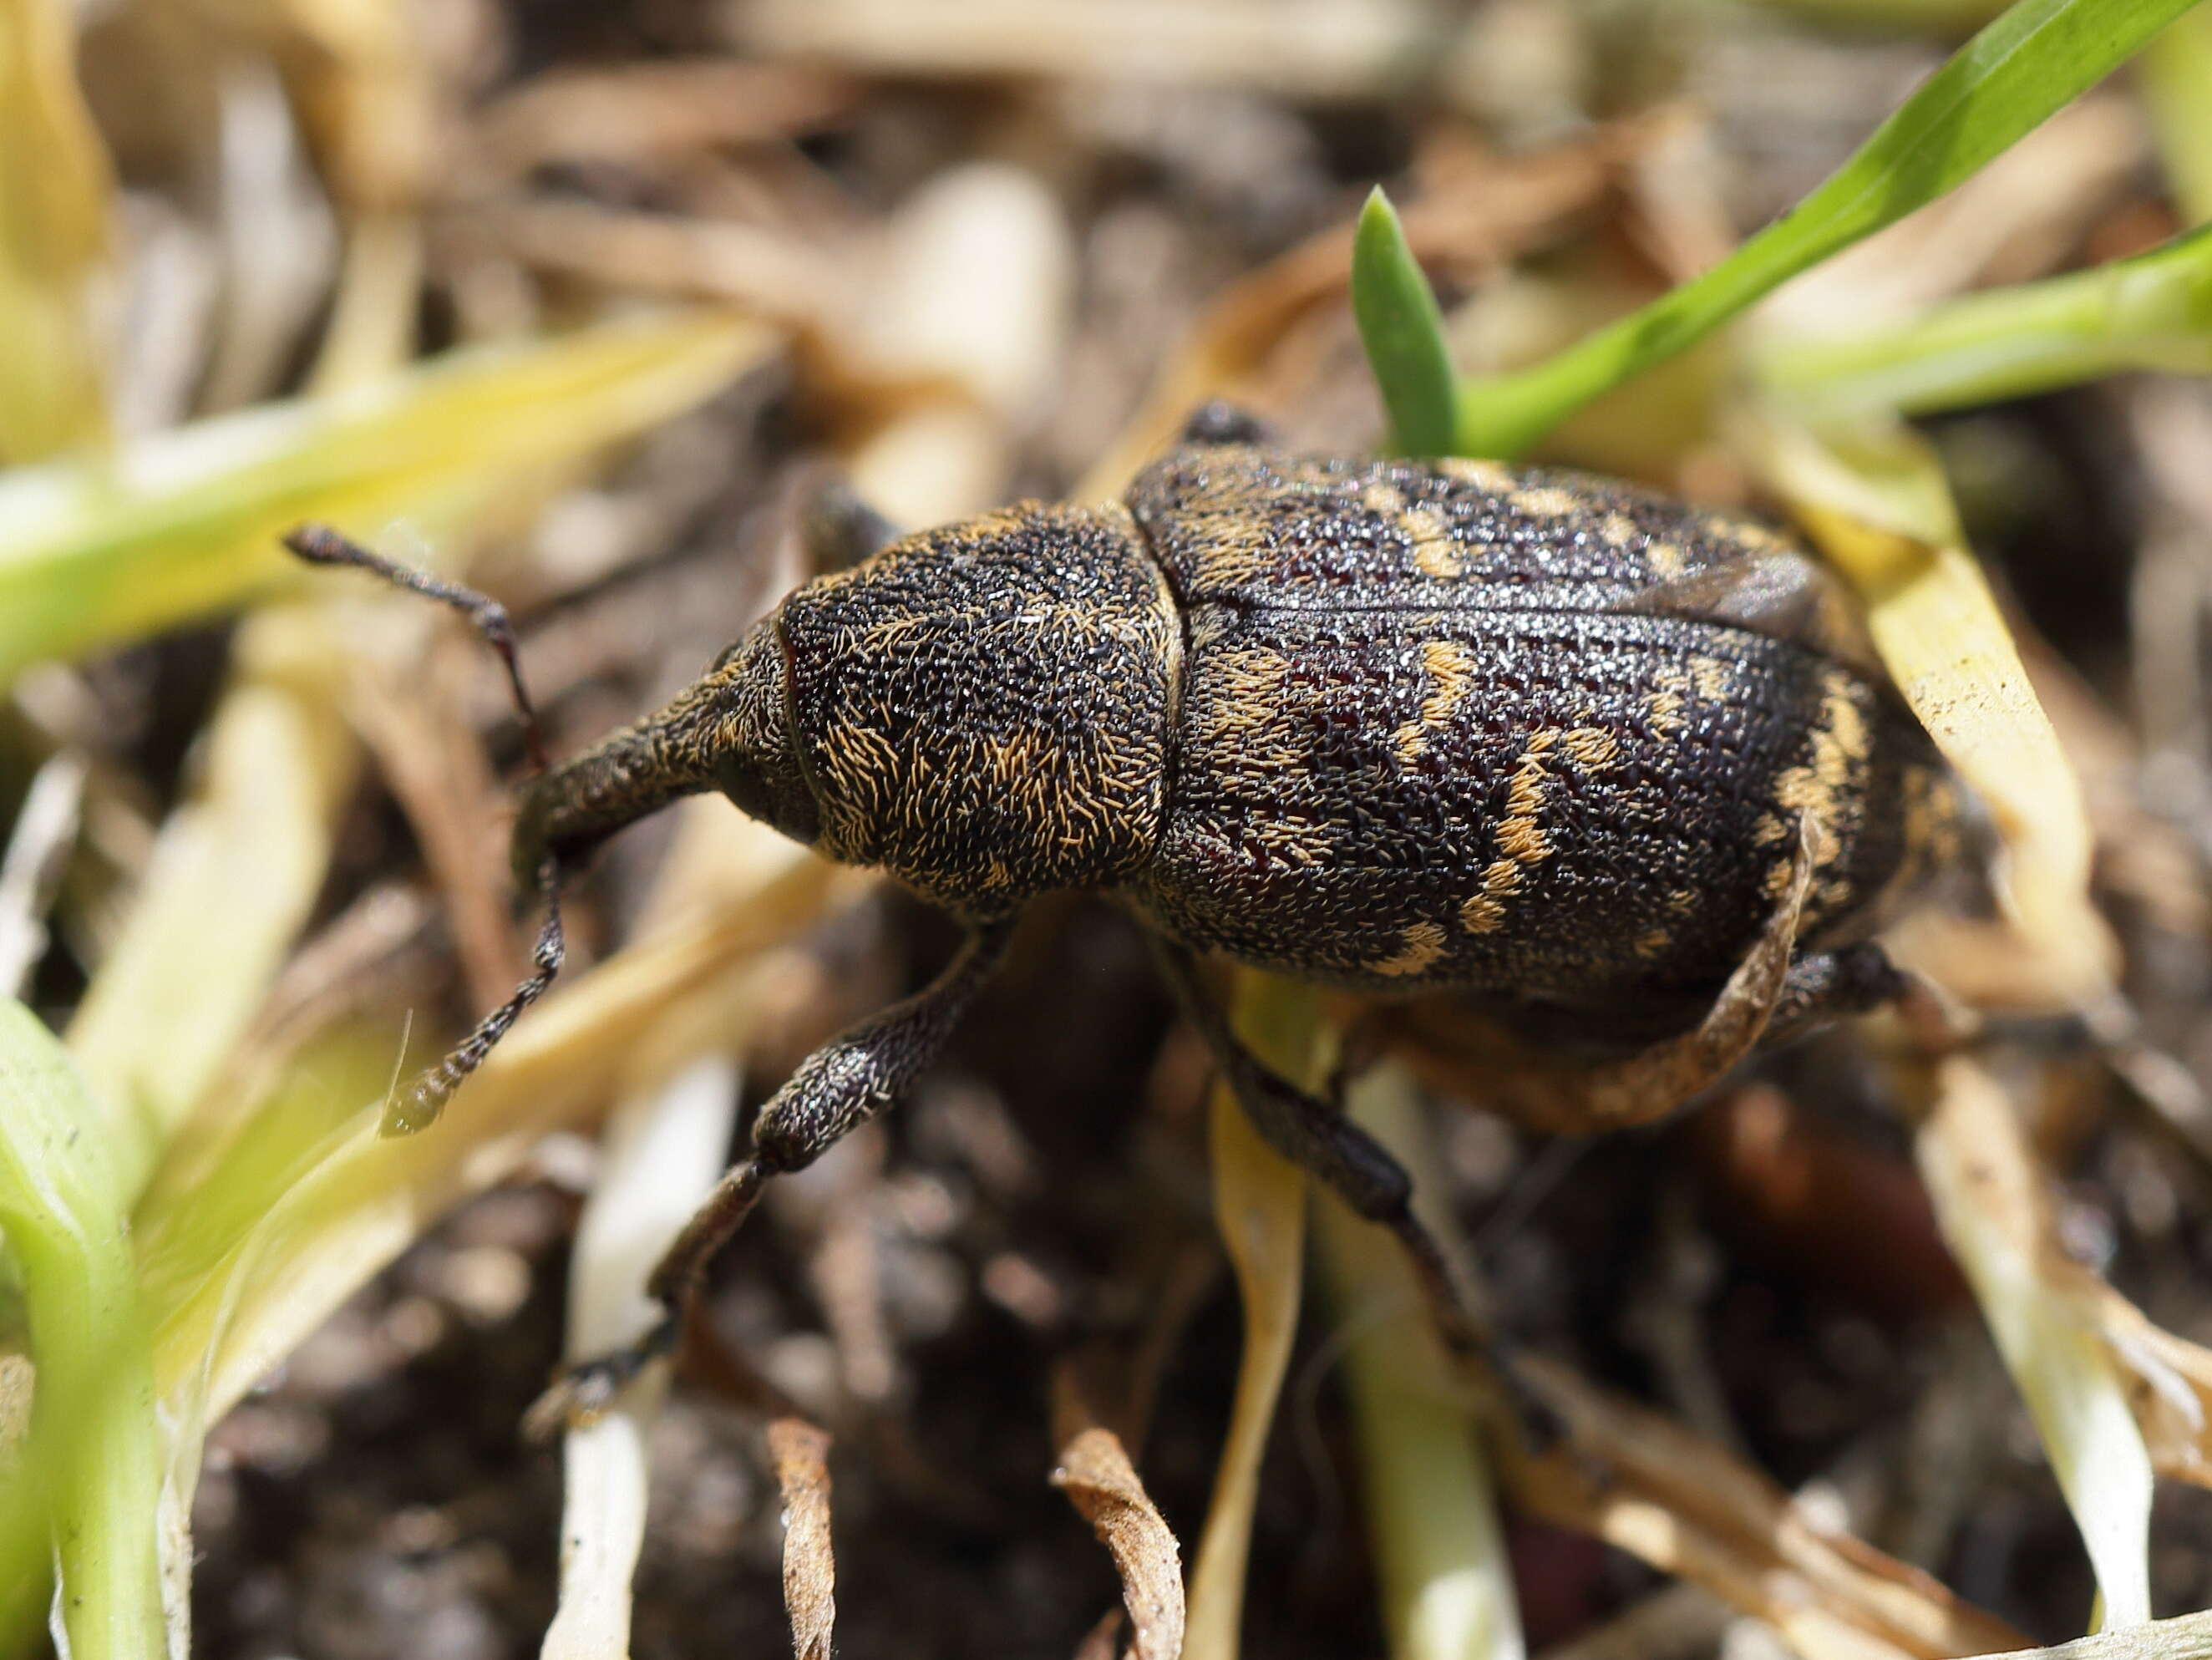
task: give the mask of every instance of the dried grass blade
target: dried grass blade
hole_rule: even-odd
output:
[[[1118,1438],[1107,1429],[1093,1426],[1079,1432],[1063,1449],[1052,1483],[1064,1491],[1111,1554],[1121,1578],[1124,1602],[1133,1629],[1131,1652],[1137,1660],[1174,1660],[1183,1652],[1185,1608],[1176,1540],[1151,1500]]]
[[[661,1087],[631,1096],[612,1115],[605,1140],[603,1169],[583,1212],[574,1250],[567,1353],[572,1359],[606,1351],[641,1336],[655,1314],[641,1287],[660,1253],[713,1186],[726,1152],[736,1112],[740,1069],[726,1056],[706,1056],[687,1067]],[[643,1537],[649,1470],[647,1443],[666,1389],[665,1368],[656,1366],[634,1382],[595,1423],[567,1432],[563,1451],[565,1484],[558,1605],[540,1650],[544,1660],[603,1660],[629,1652],[631,1584]]]
[[[1932,1660],[2021,1645],[2011,1627],[1959,1598],[1932,1578],[1810,1517],[1768,1478],[1716,1445],[1633,1402],[1599,1389],[1556,1362],[1523,1354],[1522,1374],[1570,1431],[1565,1444],[1539,1457],[1509,1445],[1502,1450],[1501,1473],[1516,1503],[1562,1524],[1585,1531],[1705,1590],[1776,1627],[1804,1660],[1863,1660],[1902,1655]]]
[[[2212,1654],[2212,1610],[2104,1633],[2043,1648],[2027,1649],[1983,1657],[1983,1660],[2201,1660]]]
[[[18,0],[0,9],[0,464],[21,464],[103,441],[108,434],[106,319],[110,221],[116,198],[111,165],[76,80],[72,7],[64,0]]]
[[[338,659],[306,654],[289,684],[274,679],[241,686],[226,696],[203,739],[206,774],[199,788],[163,825],[149,873],[125,932],[94,979],[67,1031],[70,1049],[112,1118],[106,1128],[125,1193],[139,1193],[171,1136],[216,1077],[254,1015],[321,889],[337,819],[357,770],[330,689],[308,684]]]
[[[2047,960],[2051,982],[2078,1006],[2095,1001],[2109,989],[2115,954],[2112,936],[2088,898],[2092,840],[2077,779],[2035,693],[1988,585],[1966,545],[1940,465],[1924,442],[1898,423],[1874,423],[1842,435],[1817,434],[1768,409],[1746,423],[1744,447],[1814,541],[1863,597],[1875,643],[1904,695],[1945,755],[1989,809],[2005,847],[1997,878],[2008,915],[2027,944]]]
[[[1242,397],[1284,339],[1316,309],[1337,300],[1347,287],[1356,225],[1350,221],[1321,233],[1235,282],[1215,296],[1158,375],[1138,411],[1086,473],[1075,495],[1089,501],[1118,496],[1138,470],[1171,442],[1191,411],[1212,397]],[[1525,155],[1487,162],[1445,190],[1411,202],[1402,210],[1402,228],[1409,251],[1423,263],[1460,271],[1498,265],[1547,241],[1585,215],[1646,145],[1648,128],[1628,121],[1601,129],[1587,138]]]
[[[1214,1492],[1191,1575],[1186,1653],[1191,1660],[1234,1660],[1240,1650],[1239,1634],[1261,1458],[1270,1431],[1295,1335],[1302,1292],[1306,1199],[1304,1175],[1259,1137],[1225,1084],[1216,1084],[1209,1116],[1217,1223],[1236,1278],[1244,1312],[1243,1347],[1231,1424],[1217,1468]],[[1246,970],[1239,972],[1237,1012],[1243,1034],[1259,1058],[1292,1081],[1311,1084],[1316,1063],[1317,1006],[1312,990]]]
[[[835,1566],[830,1529],[830,1481],[826,1462],[831,1437],[824,1431],[798,1418],[782,1417],[769,1423],[767,1437],[784,1506],[783,1584],[786,1606],[793,1633],[794,1660],[831,1660],[835,1619]]]
[[[1210,0],[1206,5],[1129,5],[1113,0],[969,0],[919,7],[900,0],[758,0],[744,9],[740,33],[746,45],[764,54],[829,62],[899,75],[1038,75],[1082,79],[1223,82],[1315,98],[1363,97],[1409,83],[1423,57],[1439,45],[1425,9],[1401,0],[1306,0],[1291,27],[1269,0]]]
[[[2095,1570],[2106,1627],[2136,1625],[2150,1619],[2148,1538],[2153,1484],[2152,1460],[2130,1406],[2131,1379],[2109,1348],[2079,1274],[2060,1255],[2042,1173],[2006,1093],[1987,1070],[1968,1055],[1954,1055],[1939,1062],[1916,1142],[1918,1162],[1946,1237],[1971,1282],[1996,1341],[2029,1408]]]

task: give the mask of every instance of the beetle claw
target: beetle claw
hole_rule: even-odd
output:
[[[525,1438],[536,1444],[548,1444],[564,1430],[585,1429],[605,1416],[622,1393],[653,1363],[672,1354],[677,1346],[679,1324],[673,1315],[664,1315],[642,1337],[627,1346],[564,1366],[553,1383],[526,1411],[521,1422]]]

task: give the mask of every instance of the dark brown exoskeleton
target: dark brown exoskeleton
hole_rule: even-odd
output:
[[[682,1302],[771,1176],[803,1167],[905,1091],[1002,958],[1022,906],[1051,889],[1106,890],[1150,925],[1177,991],[1262,1134],[1413,1250],[1449,1336],[1475,1341],[1395,1162],[1330,1104],[1290,1085],[1242,1048],[1197,968],[1204,953],[1371,994],[1459,990],[1536,1023],[1702,1055],[1702,1066],[1644,1067],[1629,1107],[1594,1089],[1591,1121],[1662,1112],[1759,1036],[1881,1002],[1900,982],[1867,933],[1887,898],[1944,853],[1951,790],[1929,742],[1881,677],[1831,577],[1777,532],[1586,477],[1473,463],[1316,459],[1277,453],[1244,417],[1213,407],[1115,503],[1021,506],[906,538],[797,591],[668,707],[538,778],[524,797],[513,847],[517,879],[532,883],[678,796],[711,790],[835,860],[882,867],[967,926],[967,945],[935,983],[815,1052],[758,1113],[750,1152],[668,1252],[651,1284],[668,1317],[642,1345],[572,1373],[562,1404],[586,1412],[672,1334]],[[402,1128],[426,1120],[550,975],[558,939],[532,982],[413,1093]],[[1763,948],[1769,963],[1731,1037],[1715,1037],[1715,1014]],[[302,551],[349,558],[325,532]]]

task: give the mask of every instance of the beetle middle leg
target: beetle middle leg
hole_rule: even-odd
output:
[[[1291,1084],[1255,1056],[1237,1037],[1188,950],[1160,939],[1157,953],[1178,1000],[1207,1044],[1233,1094],[1260,1134],[1276,1151],[1319,1179],[1360,1217],[1390,1229],[1404,1248],[1419,1280],[1439,1335],[1455,1353],[1486,1363],[1501,1385],[1517,1392],[1510,1359],[1473,1307],[1444,1251],[1411,1208],[1412,1178],[1395,1158],[1336,1106]]]
[[[840,1035],[807,1057],[760,1110],[751,1128],[751,1152],[731,1169],[664,1254],[646,1287],[662,1311],[650,1329],[627,1347],[572,1365],[531,1410],[525,1426],[532,1435],[544,1435],[567,1423],[589,1422],[605,1410],[617,1391],[649,1361],[675,1348],[684,1311],[714,1255],[745,1220],[769,1179],[807,1167],[848,1133],[876,1116],[907,1089],[936,1055],[980,989],[1003,961],[1015,927],[1011,916],[975,926],[956,958],[927,988]]]

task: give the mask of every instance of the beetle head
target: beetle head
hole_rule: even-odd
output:
[[[786,659],[776,618],[771,616],[723,654],[710,672],[655,714],[610,736],[591,750],[552,769],[533,782],[521,798],[511,855],[518,884],[527,884],[548,854],[568,865],[621,829],[685,795],[720,789],[744,812],[801,842],[811,843],[819,833],[819,811],[793,739],[786,683]]]

